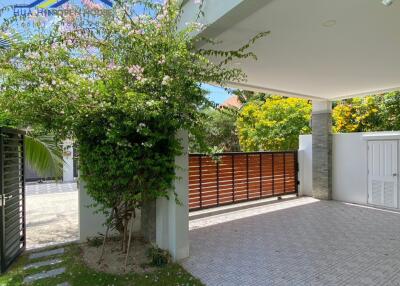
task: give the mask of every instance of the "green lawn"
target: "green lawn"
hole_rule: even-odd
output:
[[[66,272],[57,278],[47,279],[31,284],[32,285],[54,286],[60,283],[68,282],[73,286],[80,286],[115,285],[136,285],[150,286],[162,285],[164,286],[171,285],[192,286],[203,285],[199,280],[193,277],[178,264],[171,264],[159,269],[152,273],[148,274],[138,274],[116,275],[97,272],[88,268],[81,260],[81,250],[78,244],[74,244],[65,247],[65,254],[61,256],[64,261],[56,266],[44,267],[34,270],[33,269],[25,271],[22,269],[28,262],[28,255],[21,256],[6,274],[0,275],[0,285],[14,286],[23,285],[22,281],[25,276],[45,270],[53,269],[59,267],[66,267]],[[29,261],[29,263],[34,262],[48,260],[49,258],[43,258]]]

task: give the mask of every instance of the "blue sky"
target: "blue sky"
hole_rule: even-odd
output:
[[[203,87],[205,89],[209,92],[209,96],[208,94],[209,99],[219,104],[223,102],[231,96],[226,90],[220,87],[212,86],[213,85],[204,84]]]
[[[204,84],[203,86],[208,92],[209,90],[209,98],[216,103],[221,103],[231,96],[231,95],[222,88],[210,85]],[[1,8],[7,5],[24,4],[28,4],[33,2],[35,0],[0,0],[0,8]],[[71,0],[72,3],[78,3],[81,1],[79,0]],[[2,21],[1,17],[0,21]]]

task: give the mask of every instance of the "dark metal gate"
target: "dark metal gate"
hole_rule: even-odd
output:
[[[4,273],[14,260],[25,250],[26,244],[25,202],[24,165],[25,148],[24,143],[24,132],[7,128],[0,128],[0,192],[1,196],[0,207],[0,256],[1,272]]]

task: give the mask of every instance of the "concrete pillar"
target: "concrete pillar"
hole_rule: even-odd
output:
[[[73,182],[74,180],[73,161],[73,143],[71,140],[67,140],[63,142],[63,162],[64,160],[63,167],[63,182]]]
[[[170,199],[161,198],[157,199],[156,206],[156,241],[158,246],[169,251],[174,261],[180,260],[189,256],[189,219],[188,196],[188,133],[185,131],[180,131],[177,135],[180,140],[183,147],[184,147],[182,155],[176,158],[175,163],[178,166],[175,171],[178,178],[176,179],[174,184],[175,188],[169,192]],[[174,192],[176,193],[181,204],[177,204],[175,201]]]
[[[328,200],[332,199],[332,103],[329,101],[322,101],[313,100],[312,127],[312,153],[313,197],[319,199]]]

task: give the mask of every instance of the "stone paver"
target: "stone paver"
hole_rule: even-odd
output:
[[[55,269],[39,273],[28,276],[24,278],[24,283],[26,283],[28,284],[42,279],[55,277],[65,272],[65,268],[59,268]]]
[[[79,236],[78,207],[78,192],[76,183],[44,183],[42,184],[28,184],[26,187],[27,239],[27,249],[33,249],[78,240]]]
[[[25,266],[24,269],[24,270],[33,269],[39,268],[45,266],[53,265],[61,263],[63,261],[60,259],[52,259],[50,260],[42,261],[30,264]]]
[[[33,253],[29,255],[29,259],[35,259],[39,258],[48,257],[50,256],[64,254],[64,248],[57,248],[59,249],[55,249],[41,252]]]
[[[182,262],[185,268],[209,286],[291,285],[400,285],[400,213],[352,205],[331,201],[320,201],[310,198],[300,198],[298,199],[196,220],[190,221],[191,257]]]

